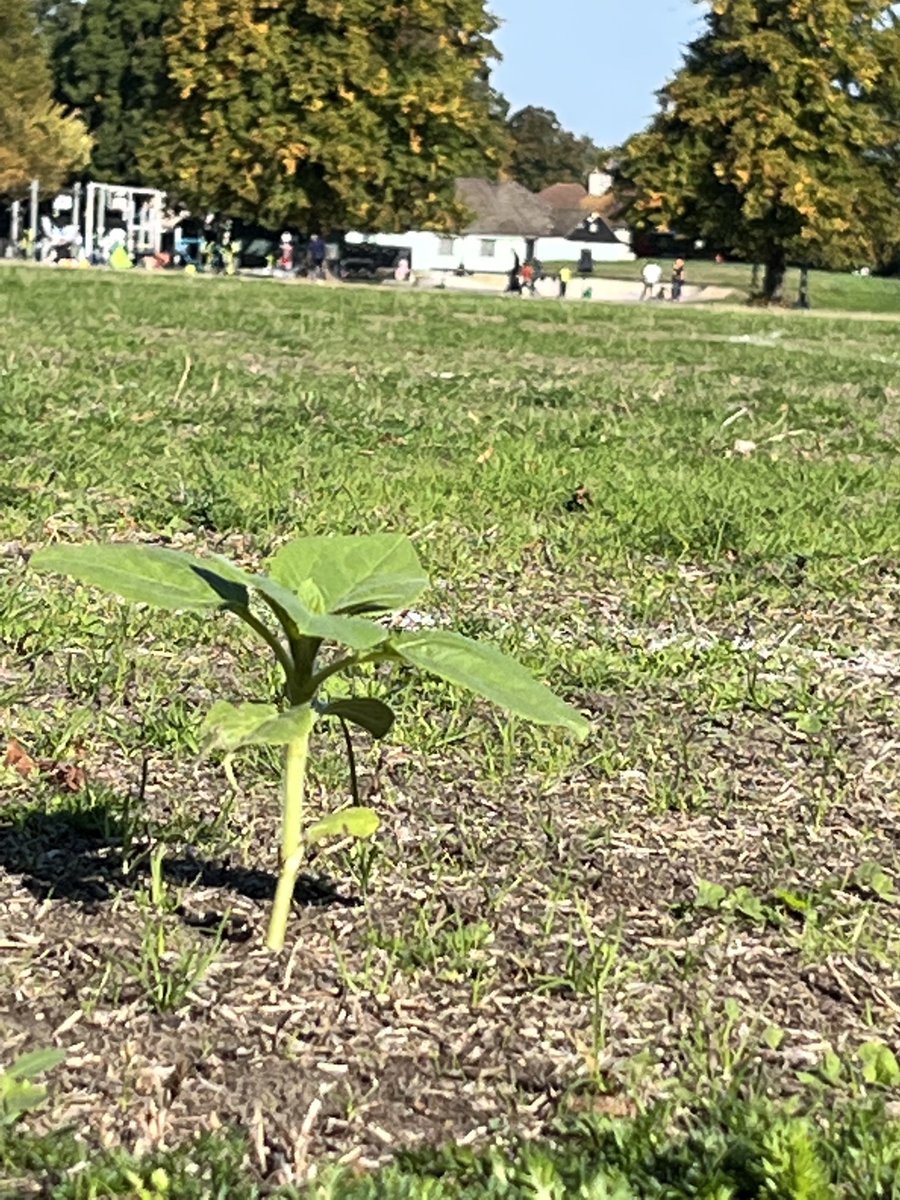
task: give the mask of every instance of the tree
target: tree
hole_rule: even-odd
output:
[[[34,0],[33,7],[39,27],[49,51],[52,65],[57,44],[74,33],[79,26],[84,6],[82,0]]]
[[[177,98],[162,115],[140,158],[146,175],[190,205],[270,224],[397,229],[418,223],[447,228],[460,215],[453,199],[454,176],[496,171],[504,161],[505,131],[492,110],[494,99],[485,81],[485,66],[495,52],[489,39],[495,25],[481,0],[344,0],[339,5],[327,0],[185,0],[165,44]]]
[[[507,121],[512,140],[512,154],[510,172],[517,181],[535,192],[557,182],[583,182],[588,173],[604,161],[607,154],[588,137],[579,137],[563,129],[555,113],[547,109],[529,106],[518,111]]]
[[[890,5],[881,0],[714,0],[703,33],[687,50],[683,67],[660,94],[661,109],[647,130],[628,142],[620,173],[634,189],[633,217],[648,224],[673,228],[682,236],[705,239],[722,249],[765,263],[764,297],[779,300],[787,261],[838,268],[880,261],[900,239],[896,162],[887,151],[897,140],[897,127],[876,96],[886,71],[884,39],[891,24]]]
[[[69,28],[56,38],[53,53],[57,98],[79,107],[96,141],[90,167],[95,176],[106,181],[133,184],[142,182],[136,154],[160,108],[171,100],[171,88],[165,52],[164,31],[178,9],[178,0],[86,0],[77,23],[67,16],[66,0],[54,6],[50,0],[39,0],[47,6],[50,22],[65,19]]]
[[[90,157],[90,140],[84,125],[77,115],[68,113],[52,100],[52,80],[46,49],[39,33],[36,17],[29,0],[0,0],[0,194],[17,195],[23,192],[31,179],[37,178],[45,189],[57,189],[70,173],[81,168]]]

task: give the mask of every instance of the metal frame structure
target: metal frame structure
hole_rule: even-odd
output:
[[[93,258],[96,247],[108,229],[107,220],[108,213],[115,211],[122,213],[127,248],[133,256],[157,254],[161,251],[163,216],[165,194],[157,189],[125,186],[116,184],[92,181],[86,185],[84,225],[84,249],[89,261]]]

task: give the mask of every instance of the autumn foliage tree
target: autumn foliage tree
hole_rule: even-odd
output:
[[[37,178],[43,187],[51,190],[59,187],[70,173],[81,168],[89,159],[91,142],[82,120],[53,101],[52,80],[46,48],[39,33],[36,16],[29,0],[0,0],[0,193],[15,196],[23,192],[31,179]]]
[[[787,261],[838,268],[883,261],[900,242],[900,208],[897,201],[897,116],[883,100],[890,70],[889,38],[894,37],[892,7],[881,0],[713,0],[704,33],[688,48],[683,67],[660,94],[660,110],[648,129],[628,142],[620,173],[634,188],[633,216],[646,224],[671,227],[685,237],[700,238],[766,265],[764,293],[769,300],[780,298]]]
[[[496,172],[505,158],[505,131],[494,110],[484,72],[494,50],[489,38],[496,25],[480,0],[341,0],[184,0],[166,43],[169,73],[175,88],[174,101],[161,114],[140,158],[144,177],[170,189],[189,204],[271,224],[399,228],[414,224],[446,225],[454,220],[453,179],[459,174]]]

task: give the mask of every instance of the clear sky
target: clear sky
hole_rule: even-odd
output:
[[[617,145],[644,126],[655,110],[655,92],[680,65],[682,46],[700,31],[704,8],[690,0],[557,0],[493,0],[487,7],[504,22],[494,39],[505,60],[494,70],[494,83],[516,109],[529,104],[554,110],[565,128],[577,134],[589,134],[600,146]]]

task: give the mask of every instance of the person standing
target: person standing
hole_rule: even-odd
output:
[[[280,251],[277,266],[280,272],[287,274],[292,274],[294,267],[294,248],[292,235],[287,231],[281,234],[280,245]]]
[[[523,288],[528,290],[529,294],[534,295],[534,284],[535,276],[533,264],[527,260],[522,269],[521,275]]]
[[[685,263],[684,259],[679,257],[675,261],[672,268],[671,285],[671,298],[674,302],[680,300],[684,283],[685,269]]]
[[[559,275],[559,298],[563,299],[566,297],[568,285],[572,277],[571,269],[567,266],[563,266],[560,270]]]
[[[323,279],[325,275],[324,268],[326,257],[326,243],[319,233],[314,233],[309,241],[308,250],[312,277],[316,279]]]
[[[660,282],[662,275],[662,269],[658,262],[647,262],[643,268],[642,273],[642,283],[643,285],[640,300],[643,301],[648,298],[652,299],[654,296],[655,289]]]

